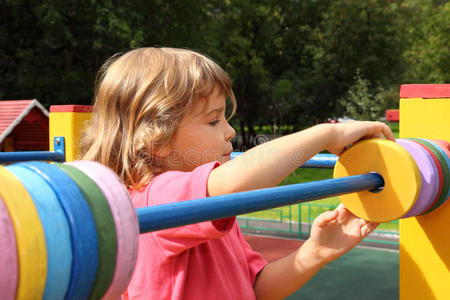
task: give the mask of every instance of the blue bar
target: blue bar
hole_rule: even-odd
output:
[[[309,160],[307,161],[302,165],[299,167],[314,168],[334,168],[335,165],[338,159],[338,156],[331,154],[317,154]],[[241,152],[232,152],[231,154],[231,158],[234,158],[243,153]]]
[[[137,208],[137,213],[139,220],[140,228],[140,232],[143,233],[217,219],[293,204],[354,192],[366,190],[375,190],[384,186],[384,180],[379,174],[373,173],[369,173],[364,175],[360,175],[282,186],[219,196],[141,208]]]
[[[59,152],[47,151],[19,151],[17,152],[0,152],[0,162],[11,162],[28,161],[32,160],[37,161],[51,161],[64,162],[65,158],[64,153]]]

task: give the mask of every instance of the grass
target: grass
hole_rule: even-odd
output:
[[[399,138],[399,123],[397,122],[387,122],[387,124],[391,129],[394,135],[394,136],[396,139]]]
[[[259,134],[271,134],[274,132],[273,127],[272,125],[264,125],[258,126],[260,125],[255,125],[253,130]],[[399,128],[399,123],[397,122],[386,122],[388,121],[384,122],[390,127],[394,134],[395,138],[398,138]],[[292,132],[294,127],[291,125],[283,125],[279,127],[277,127],[277,132]],[[248,132],[248,130],[247,126],[243,129]]]

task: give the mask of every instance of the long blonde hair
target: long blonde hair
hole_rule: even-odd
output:
[[[210,96],[216,87],[232,102],[232,115],[237,105],[228,74],[208,57],[189,50],[168,48],[139,48],[120,55],[116,55],[107,60],[100,70],[97,77],[93,114],[89,124],[84,132],[81,148],[83,159],[97,161],[109,167],[117,173],[127,186],[139,189],[154,176],[164,171],[156,151],[168,145],[179,124],[190,110],[201,100]]]

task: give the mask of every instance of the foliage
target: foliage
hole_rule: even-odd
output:
[[[355,84],[349,89],[347,93],[340,101],[341,104],[347,108],[345,114],[349,117],[358,120],[377,120],[383,113],[382,100],[379,93],[374,95],[369,91],[370,81],[366,79],[362,78],[362,76],[358,68],[355,78]]]
[[[409,18],[405,19],[405,27],[409,29],[405,40],[411,45],[404,53],[405,60],[409,67],[406,71],[405,78],[406,82],[423,83],[448,83],[450,80],[450,53],[449,49],[450,41],[450,2],[444,1],[420,0],[409,1],[406,5],[409,11]]]
[[[26,0],[7,0],[0,2],[0,16],[2,23],[0,30],[0,99],[13,99],[36,98],[46,106],[50,104],[90,104],[94,93],[94,82],[97,71],[104,61],[115,53],[142,46],[164,46],[190,48],[209,55],[228,71],[234,83],[234,89],[238,102],[238,112],[231,122],[243,134],[245,147],[250,147],[250,141],[256,134],[254,126],[271,125],[275,134],[285,134],[282,128],[296,130],[346,114],[358,103],[367,110],[376,103],[375,111],[362,113],[364,118],[377,118],[385,109],[398,107],[398,92],[400,83],[443,83],[449,81],[450,55],[448,48],[450,36],[450,5],[447,1],[429,0],[375,0],[353,1],[231,0],[193,1],[173,0],[169,1],[55,0],[30,1]],[[358,70],[360,78],[354,77]]]

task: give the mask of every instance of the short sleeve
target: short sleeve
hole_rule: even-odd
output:
[[[147,197],[147,205],[156,205],[202,198],[207,197],[207,183],[210,172],[216,167],[220,165],[220,162],[213,162],[198,167],[191,172],[169,171],[162,174],[153,179],[148,186]],[[220,238],[227,234],[232,227],[235,221],[235,217],[231,217],[225,219],[214,221],[209,221],[153,232],[152,234],[156,242],[166,256],[176,255],[185,250],[212,239]]]
[[[252,285],[254,285],[256,278],[258,274],[268,263],[259,252],[254,251],[244,238],[238,226],[237,231],[238,237],[242,246],[243,251],[245,256],[247,260],[249,271],[250,278]]]

